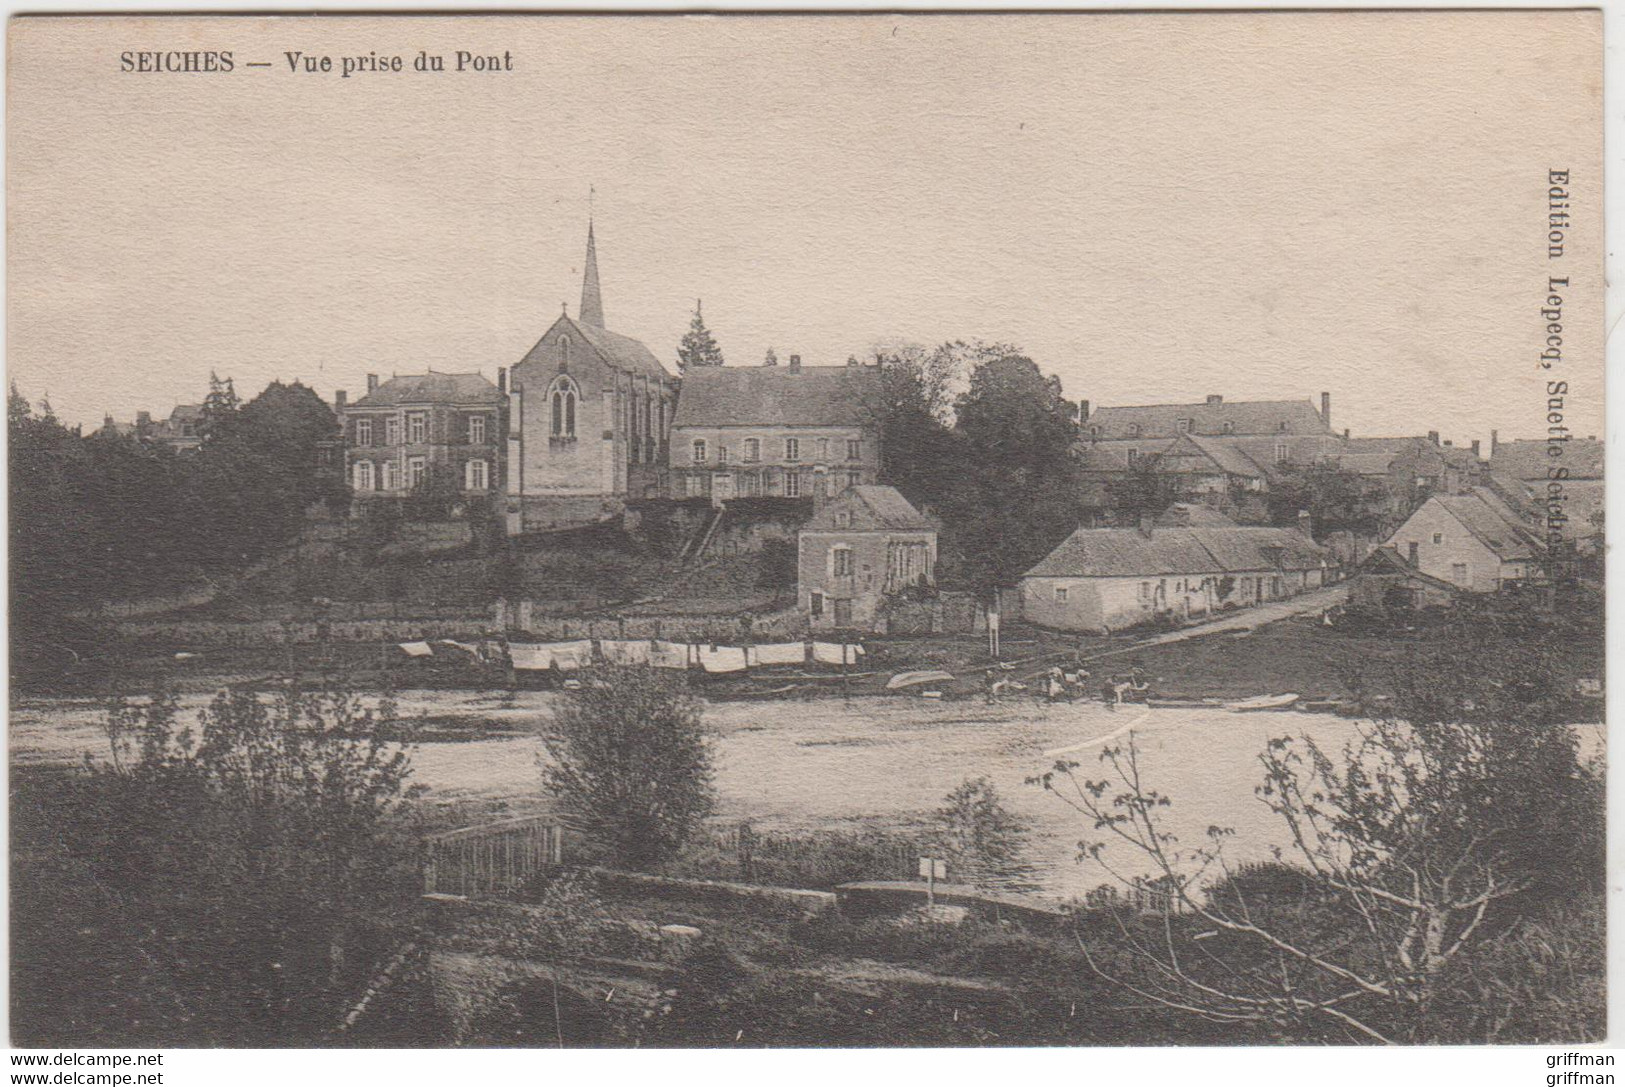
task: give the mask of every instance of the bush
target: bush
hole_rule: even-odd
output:
[[[674,856],[712,810],[715,799],[709,743],[704,730],[699,706],[679,680],[648,667],[602,668],[580,690],[569,693],[544,729],[542,739],[547,758],[542,763],[543,781],[557,800],[565,820],[617,864],[645,871]]]
[[[222,692],[198,715],[195,728],[181,724],[175,698],[161,692],[142,705],[118,700],[108,708],[111,761],[88,763],[61,819],[65,842],[98,884],[112,892],[128,939],[127,961],[97,965],[110,976],[153,996],[147,1015],[127,1025],[152,1044],[310,1045],[334,1026],[369,964],[361,948],[381,945],[374,925],[415,891],[416,857],[390,818],[407,791],[411,751],[384,741],[381,727],[394,711],[386,699],[373,709],[352,692],[328,691]]]

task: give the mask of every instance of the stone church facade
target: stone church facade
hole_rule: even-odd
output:
[[[643,343],[606,329],[593,232],[589,226],[581,305],[575,318],[563,313],[510,371],[505,512],[509,534],[596,522],[620,514],[628,500],[664,495],[670,431],[678,395],[678,381]]]

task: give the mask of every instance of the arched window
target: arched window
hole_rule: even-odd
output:
[[[354,475],[353,485],[356,491],[370,491],[374,489],[374,482],[373,465],[371,461],[359,461],[355,463],[353,471]]]
[[[564,335],[559,338],[559,344],[561,356],[561,369],[567,369],[570,363],[571,357],[571,342],[569,336]]]
[[[550,390],[551,414],[551,436],[560,439],[574,439],[576,435],[576,417],[579,394],[576,386],[572,380],[562,374],[553,384]]]

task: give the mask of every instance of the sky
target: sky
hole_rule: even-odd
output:
[[[9,25],[7,370],[26,395],[85,425],[201,400],[213,370],[250,396],[274,378],[360,395],[368,372],[495,371],[518,361],[566,304],[576,312],[589,211],[595,224],[608,327],[641,340],[671,366],[697,299],[730,364],[758,365],[766,350],[833,365],[882,343],[976,338],[1014,343],[1093,405],[1332,396],[1333,426],[1356,434],[1533,437],[1544,433],[1548,375],[1571,382],[1564,414],[1575,433],[1602,433],[1600,15],[1552,12],[1000,16],[14,19]],[[1537,370],[1547,273],[1547,169],[1573,171],[1562,373]],[[232,50],[231,74],[121,72],[123,50]],[[283,55],[401,54],[403,73],[292,74]],[[512,72],[415,74],[412,57],[458,50],[513,56]]]

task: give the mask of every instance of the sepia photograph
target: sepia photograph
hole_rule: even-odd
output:
[[[14,15],[7,26],[9,1035],[14,1050],[1566,1046],[1606,1043],[1603,16],[1600,10],[946,14]],[[1527,1060],[1527,1083],[1610,1083]]]

